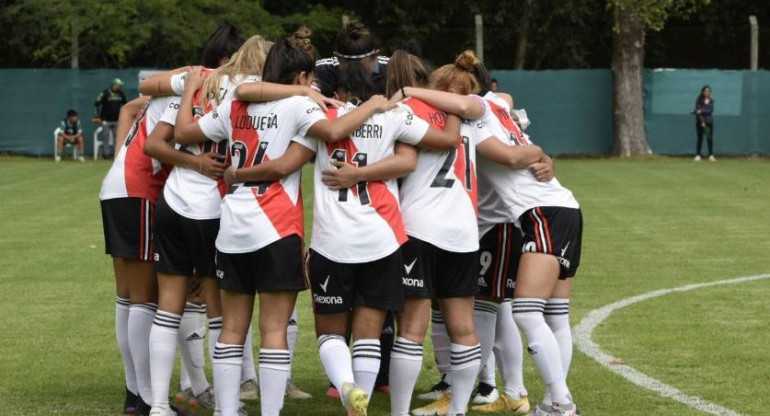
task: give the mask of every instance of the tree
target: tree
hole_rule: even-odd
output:
[[[613,80],[613,105],[614,153],[622,157],[649,155],[650,149],[644,127],[644,119],[642,90],[644,59],[645,37],[647,30],[661,31],[668,19],[674,16],[687,16],[700,6],[708,4],[711,0],[607,0],[614,19],[612,64]]]

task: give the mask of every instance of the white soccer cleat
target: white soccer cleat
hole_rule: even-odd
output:
[[[55,162],[58,163],[61,161],[61,156],[55,156]]]
[[[535,408],[534,416],[578,416],[577,410],[577,406],[573,403],[567,404],[561,404],[555,403],[551,405],[546,405],[541,403]]]
[[[476,394],[473,399],[471,403],[478,404],[489,404],[493,403],[499,399],[500,395],[498,391],[495,386],[486,383],[480,382],[476,390]]]
[[[83,156],[79,156],[78,159],[79,162],[85,162],[85,158]]]
[[[701,157],[700,155],[696,155],[694,158],[695,163],[696,162],[700,162],[701,161]]]
[[[256,379],[251,379],[242,383],[240,387],[240,400],[253,401],[259,399],[259,390],[258,383]]]
[[[712,155],[710,155],[708,159],[708,160],[712,162],[716,162],[718,160]]]
[[[420,394],[417,397],[418,399],[428,401],[435,401],[445,393],[451,393],[451,387],[449,384],[445,383],[443,377],[442,380],[431,388],[428,392]]]
[[[287,382],[285,397],[289,399],[298,400],[307,400],[313,397],[308,393],[303,391],[295,384],[293,380],[289,379]]]
[[[153,406],[149,412],[149,416],[178,416],[178,413],[174,411],[167,405],[165,406]]]

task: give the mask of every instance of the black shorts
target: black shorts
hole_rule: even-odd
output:
[[[401,279],[402,257],[400,248],[386,257],[367,263],[356,263],[352,264],[340,263],[328,259],[311,249],[308,253],[308,271],[314,309],[316,314],[330,314],[350,311],[355,306],[364,306],[382,310],[397,311],[402,310],[404,297]]]
[[[155,204],[146,199],[129,197],[127,198],[118,198],[101,201],[101,205],[106,253],[116,258],[138,259],[151,262],[153,250],[153,232],[152,228]]]
[[[404,288],[404,294],[406,298],[445,298],[475,296],[478,291],[476,272],[478,263],[478,251],[463,253],[446,251],[432,244],[410,236],[408,241],[401,247],[403,260],[402,273],[402,284]]]
[[[511,298],[513,294],[523,241],[523,237],[521,231],[517,229],[513,223],[496,224],[480,238],[478,281],[478,296],[498,299]]]
[[[279,240],[253,252],[243,253],[224,253],[218,250],[216,255],[217,275],[220,289],[230,291],[251,294],[266,292],[301,291],[307,289],[306,284],[303,260],[303,241],[298,235],[294,234]]]
[[[216,253],[215,242],[218,232],[220,219],[197,220],[184,217],[173,210],[162,195],[158,202],[155,217],[154,233],[155,245],[154,258],[156,272],[186,276],[215,277],[215,257]]]
[[[536,207],[525,212],[520,218],[520,225],[525,238],[522,252],[533,252],[556,255],[561,267],[560,279],[564,279],[574,277],[578,268],[581,254],[583,221],[581,209],[557,207]]]

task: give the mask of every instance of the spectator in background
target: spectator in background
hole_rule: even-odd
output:
[[[95,109],[93,122],[97,124],[101,124],[103,129],[103,142],[102,153],[105,158],[113,154],[107,150],[108,145],[114,147],[118,119],[121,107],[127,102],[126,96],[122,89],[124,82],[118,78],[114,78],[112,82],[111,87],[101,92],[97,97],[94,104]]]
[[[493,78],[491,80],[490,87],[490,91],[497,93],[499,90],[499,85],[497,79]]]
[[[302,25],[294,32],[293,37],[297,41],[306,44],[305,49],[311,56],[315,61],[319,58],[319,54],[317,49],[312,43],[312,39],[313,31],[308,26]]]
[[[701,150],[704,136],[706,137],[708,149],[708,160],[714,162],[716,159],[713,154],[713,117],[714,101],[711,97],[711,90],[710,86],[706,85],[702,89],[700,94],[696,100],[694,113],[696,117],[697,149],[695,160],[696,162],[701,161]]]
[[[75,109],[68,110],[65,118],[61,120],[59,131],[57,138],[57,153],[54,160],[58,163],[61,159],[61,153],[66,143],[69,143],[77,146],[78,155],[78,159],[80,162],[84,162],[84,139],[79,116],[79,115]]]

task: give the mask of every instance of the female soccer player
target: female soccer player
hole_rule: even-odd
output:
[[[167,144],[172,138],[179,105],[175,103],[164,114],[162,121],[167,124],[152,133],[145,147],[146,152],[164,162],[174,165],[167,181],[156,212],[156,234],[155,267],[159,274],[160,303],[150,336],[153,392],[153,415],[164,416],[169,414],[169,386],[175,360],[176,346],[188,291],[189,279],[196,277],[203,278],[209,289],[207,304],[217,304],[219,296],[215,278],[215,250],[214,243],[219,228],[220,206],[227,186],[221,178],[225,168],[226,145],[212,142],[174,148]],[[256,35],[247,40],[228,63],[210,72],[202,86],[196,93],[193,111],[199,114],[208,112],[228,97],[241,81],[259,81],[268,45],[261,36]],[[194,400],[204,408],[215,408],[214,398],[202,371],[190,372]],[[173,84],[182,83],[180,73],[171,78]],[[253,362],[247,379],[256,379]]]
[[[209,140],[218,142],[229,140],[234,170],[229,178],[234,184],[223,200],[220,230],[216,240],[217,256],[217,271],[223,306],[223,329],[214,351],[215,388],[222,414],[228,416],[238,412],[238,395],[244,344],[254,307],[255,293],[259,292],[261,345],[259,366],[261,407],[263,416],[277,416],[282,408],[290,361],[287,345],[287,327],[298,292],[305,289],[302,258],[303,214],[299,185],[301,165],[312,156],[313,143],[303,138],[305,134],[323,139],[336,140],[346,136],[376,111],[382,110],[387,104],[384,99],[364,104],[358,110],[334,122],[327,120],[316,103],[305,97],[294,97],[256,104],[240,101],[226,101],[196,123],[192,116],[192,97],[200,82],[200,71],[189,75],[178,114],[174,137],[178,144],[190,145]],[[271,49],[266,60],[262,78],[266,82],[309,86],[314,66],[312,59],[301,47],[287,39],[281,39]],[[307,148],[291,167],[267,162],[284,156],[293,141]]]
[[[453,368],[457,387],[452,399],[444,396],[440,413],[464,413],[478,372],[480,354],[473,323],[473,297],[477,292],[476,281],[478,238],[476,211],[475,149],[513,167],[524,166],[540,157],[539,148],[513,150],[493,141],[485,142],[492,135],[479,123],[465,121],[456,140],[455,150],[439,152],[424,149],[419,153],[416,171],[403,179],[401,190],[402,213],[409,241],[403,246],[405,275],[402,280],[406,296],[404,311],[398,315],[398,339],[395,344],[391,364],[391,414],[408,415],[411,393],[421,366],[423,340],[427,329],[431,297],[437,297],[449,317]],[[388,77],[388,92],[402,92],[406,86],[426,83],[427,74],[420,59],[398,50],[392,57]],[[473,91],[475,79],[449,65],[438,69],[440,87],[465,92]],[[444,124],[447,114],[421,100],[409,99],[402,103],[421,118],[439,127]],[[440,94],[437,98],[439,105],[457,112],[469,113],[469,104],[454,94]],[[477,106],[479,114],[483,107],[478,103],[471,103]],[[359,170],[371,169],[377,165],[372,165]],[[464,63],[465,56],[457,60]]]

